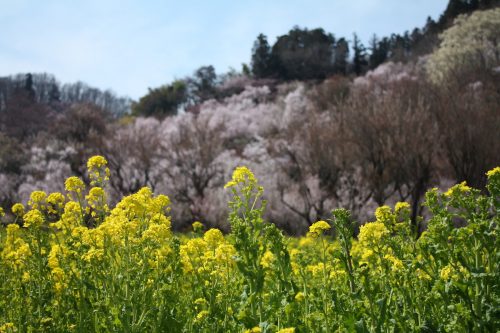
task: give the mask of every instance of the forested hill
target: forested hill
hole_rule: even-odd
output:
[[[64,179],[72,175],[87,178],[84,166],[89,155],[100,154],[107,158],[111,172],[109,190],[111,202],[146,185],[155,192],[168,194],[173,202],[173,228],[181,229],[196,220],[227,229],[227,194],[222,188],[235,166],[250,166],[266,189],[265,196],[269,203],[266,217],[292,233],[299,233],[337,207],[346,207],[361,221],[369,219],[374,207],[399,200],[411,202],[413,219],[424,209],[419,205],[427,188],[466,180],[471,186],[484,187],[486,171],[500,164],[500,116],[500,66],[498,36],[500,29],[499,1],[474,1],[452,0],[437,22],[430,19],[420,27],[399,35],[373,37],[366,47],[357,36],[337,36],[322,29],[294,28],[271,44],[262,33],[249,48],[250,62],[241,69],[218,75],[212,66],[202,66],[187,77],[152,89],[137,101],[79,83],[61,85],[53,75],[26,73],[0,78],[0,206],[9,207],[15,202],[27,202],[31,191],[64,192]]]
[[[276,83],[295,81],[320,81],[336,75],[352,77],[362,75],[386,62],[416,62],[420,57],[430,54],[439,44],[439,34],[451,26],[455,18],[460,15],[466,15],[475,11],[498,7],[500,2],[492,0],[450,0],[445,10],[436,22],[430,16],[422,27],[415,27],[401,34],[394,33],[389,36],[378,36],[374,34],[365,46],[355,33],[351,36],[337,36],[321,28],[311,29],[295,27],[286,34],[278,37],[274,44],[270,44],[266,35],[262,33],[258,35],[252,47],[250,65],[243,64],[241,72],[231,71],[222,75],[217,75],[213,66],[203,66],[196,70],[192,76],[152,89],[134,105],[134,113],[147,116],[152,115],[163,116],[177,113],[178,109],[195,106],[208,99],[220,99],[241,91],[246,84],[261,85],[271,83],[261,80],[270,80]],[[248,79],[256,80],[261,82],[249,82]],[[242,76],[248,80],[242,82]],[[234,80],[235,76],[241,80]]]

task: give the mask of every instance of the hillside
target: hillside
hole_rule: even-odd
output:
[[[112,202],[145,186],[158,193],[169,194],[174,202],[174,228],[182,229],[196,220],[226,229],[226,196],[220,186],[237,165],[249,165],[264,184],[269,205],[266,217],[292,233],[302,233],[313,222],[324,217],[335,207],[346,207],[361,221],[368,219],[376,206],[400,200],[411,202],[413,220],[423,209],[419,204],[426,189],[464,180],[472,186],[483,188],[486,180],[485,172],[499,164],[499,59],[490,51],[498,49],[498,44],[488,44],[488,38],[495,38],[499,9],[478,10],[496,6],[495,2],[481,2],[458,6],[456,1],[452,0],[438,22],[429,22],[415,34],[379,39],[368,51],[354,38],[354,56],[348,58],[347,40],[327,33],[321,29],[309,30],[296,27],[266,48],[264,35],[259,36],[253,49],[252,64],[242,71],[217,76],[212,66],[201,67],[191,76],[153,89],[138,101],[118,97],[111,91],[104,92],[81,83],[61,85],[53,76],[45,74],[21,74],[1,79],[0,88],[0,183],[0,201],[6,208],[17,202],[27,202],[32,190],[63,191],[64,179],[73,174],[85,178],[84,162],[90,156],[97,153],[107,157],[113,177],[109,187]],[[308,48],[318,49],[331,44],[334,56],[310,58]],[[467,42],[471,49],[454,55],[454,38]],[[304,38],[304,48],[294,53],[281,47]],[[294,66],[303,56],[311,63],[301,67]],[[478,34],[485,38],[485,43],[475,45]],[[402,52],[398,41],[402,38],[406,46]],[[458,14],[471,13],[454,21]],[[435,37],[442,31],[440,43]]]

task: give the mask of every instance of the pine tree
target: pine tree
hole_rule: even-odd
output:
[[[35,92],[33,80],[33,76],[31,73],[27,73],[25,77],[26,79],[25,78],[24,90],[26,91],[27,95],[30,100],[34,100],[35,98]]]
[[[254,44],[252,51],[252,57],[251,64],[252,68],[251,70],[253,75],[257,78],[263,78],[268,77],[272,74],[271,71],[272,68],[271,63],[271,49],[269,44],[265,35],[261,33],[258,35],[257,39]]]
[[[347,40],[344,38],[339,38],[335,44],[334,51],[334,71],[337,73],[342,74],[346,74],[347,72],[347,66],[349,54],[349,46]]]
[[[302,29],[296,26],[285,35],[279,37],[272,48],[272,62],[278,77],[288,80],[310,80],[323,79],[334,73],[334,53],[335,39],[333,35],[320,28],[311,30],[306,29]]]
[[[366,69],[367,63],[366,54],[366,50],[365,48],[359,39],[356,33],[354,33],[353,46],[353,72],[357,75],[359,75],[363,73]]]
[[[55,79],[52,79],[50,83],[50,88],[48,97],[49,99],[49,103],[58,102],[60,102],[61,98],[59,87]]]

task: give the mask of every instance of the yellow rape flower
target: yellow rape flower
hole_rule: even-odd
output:
[[[8,237],[12,237],[12,239],[13,239],[17,238],[19,231],[19,226],[16,224],[10,224],[8,225],[7,226],[7,237]],[[8,243],[9,238],[7,240]]]
[[[198,266],[202,265],[201,261],[204,253],[207,247],[207,243],[202,239],[198,238],[194,238],[189,240],[185,245],[181,245],[180,250],[181,260],[185,272],[190,272],[194,269],[200,268],[192,266]]]
[[[390,254],[387,254],[383,257],[392,264],[391,270],[394,272],[398,272],[402,270],[403,268],[403,264],[401,260],[397,258]]]
[[[236,250],[233,245],[229,244],[221,244],[216,248],[215,253],[215,260],[219,263],[231,263],[234,261],[234,257],[236,254]]]
[[[367,246],[374,245],[378,245],[378,244],[382,238],[389,234],[389,230],[386,227],[382,222],[371,222],[365,224],[360,227],[358,238],[360,245]]]
[[[201,310],[203,311],[200,311],[197,315],[195,319],[195,321],[200,321],[207,317],[209,314],[210,313],[206,310]]]
[[[58,268],[59,266],[59,262],[58,255],[62,253],[61,247],[59,245],[55,244],[53,246],[52,244],[51,250],[48,256],[48,266],[52,269]]]
[[[65,182],[65,187],[66,191],[70,192],[74,192],[78,194],[80,194],[84,191],[85,187],[85,185],[81,179],[75,176],[74,176],[67,178]]]
[[[199,298],[195,300],[194,303],[196,309],[201,308],[207,305],[209,303],[205,300],[207,299],[201,298]]]
[[[371,261],[375,254],[372,250],[368,248],[364,248],[362,252],[361,257],[360,263],[368,263]]]
[[[210,248],[215,248],[220,244],[224,242],[224,237],[222,233],[219,229],[215,229],[213,228],[204,233],[203,239],[207,242],[207,243]]]
[[[275,257],[273,253],[271,251],[267,250],[261,259],[260,263],[262,267],[266,268],[270,268],[272,264],[275,259]]]
[[[87,163],[87,167],[90,179],[91,179],[91,185],[101,184],[109,179],[110,172],[107,166],[107,160],[103,156],[97,155],[90,158]]]
[[[378,207],[375,212],[375,214],[376,220],[381,222],[387,220],[391,218],[392,214],[391,209],[389,206],[385,205],[384,206]]]
[[[93,187],[89,190],[89,194],[85,197],[90,207],[94,208],[92,209],[97,209],[107,211],[108,209],[106,202],[106,194],[103,188],[99,187]]]
[[[261,333],[262,331],[260,327],[256,326],[257,327],[254,327],[251,329],[245,331],[245,333]]]
[[[253,173],[246,167],[244,166],[240,166],[235,169],[232,175],[232,179],[227,183],[225,184],[224,188],[227,188],[236,186],[239,184],[243,184],[247,183],[252,184],[256,184],[257,180]]]
[[[152,204],[150,205],[154,207],[154,211],[159,212],[166,210],[170,204],[170,200],[168,196],[160,194],[155,199],[154,197]]]
[[[88,159],[87,164],[87,168],[90,170],[99,169],[106,166],[107,165],[107,161],[103,156],[97,155],[96,156],[92,156],[92,157]]]
[[[331,267],[327,264],[325,267],[324,263],[318,263],[315,265],[309,265],[307,266],[307,270],[312,273],[313,277],[322,276],[325,272],[329,272]]]
[[[148,226],[148,228],[143,232],[142,236],[142,240],[145,241],[147,240],[160,244],[165,241],[165,240],[170,238],[171,234],[170,229],[170,225],[168,224],[159,224],[153,223]]]
[[[37,209],[33,209],[26,213],[23,218],[24,220],[24,225],[25,227],[29,227],[33,226],[36,227],[40,227],[44,222],[44,218],[42,213]]]
[[[26,260],[31,255],[31,251],[29,245],[23,241],[20,241],[16,246],[9,249],[11,251],[5,251],[2,253],[6,261],[11,264],[12,267],[16,270],[25,266]]]
[[[52,193],[48,196],[46,201],[48,205],[48,209],[49,213],[56,214],[63,208],[65,203],[65,199],[64,195],[58,192],[54,192],[56,193]]]
[[[416,275],[419,279],[424,280],[431,281],[432,279],[430,275],[423,270],[419,268],[415,271]]]
[[[337,269],[339,270],[332,270],[329,275],[331,279],[342,278],[346,276],[347,272],[341,269]]]
[[[24,267],[27,259],[31,254],[30,248],[28,244],[20,237],[20,227],[16,224],[9,224],[6,229],[7,235],[2,252],[0,253],[2,258],[4,259],[7,264],[15,270],[17,270]]]
[[[200,232],[203,230],[204,226],[201,222],[197,221],[195,221],[192,225],[193,230],[195,233]]]
[[[0,327],[0,333],[4,333],[17,332],[17,330],[13,323],[11,322],[7,322],[9,323],[2,324]]]
[[[309,228],[309,236],[314,237],[312,238],[320,236],[325,231],[331,229],[331,226],[326,222],[321,220],[312,224]]]
[[[440,272],[440,278],[445,281],[450,279],[453,273],[453,268],[450,266],[452,265],[448,265],[444,267],[443,267]]]
[[[173,251],[169,245],[165,245],[160,248],[156,250],[156,253],[155,264],[157,264],[165,262],[166,258],[171,255]]]
[[[277,333],[295,333],[295,328],[282,328],[284,329],[280,329]]]
[[[65,200],[65,198],[63,194],[59,192],[53,192],[55,193],[51,193],[47,198],[47,203],[53,204],[54,205],[63,206],[63,204]]]
[[[410,206],[409,203],[405,202],[397,202],[394,210],[396,214],[399,214],[400,212],[410,210]]]
[[[305,298],[305,296],[303,292],[299,292],[295,295],[294,299],[298,302],[302,302]]]
[[[51,276],[54,283],[54,289],[56,293],[60,293],[66,286],[65,279],[65,273],[60,266],[59,257],[62,256],[64,251],[68,251],[64,249],[64,248],[57,244],[51,246],[51,250],[48,255],[48,265],[51,269]]]
[[[493,177],[497,175],[500,175],[500,167],[495,167],[494,169],[490,170],[486,173],[487,177],[489,178]]]
[[[443,194],[447,197],[450,197],[456,195],[462,195],[470,192],[471,191],[471,187],[467,186],[465,181],[452,187],[447,191]]]
[[[64,283],[60,282],[55,282],[54,287],[54,291],[58,294],[60,294],[65,287],[66,289],[66,285]]]
[[[500,193],[500,167],[496,167],[493,169],[488,171],[486,174],[488,178],[488,183],[487,188],[490,193],[493,197],[498,197]]]
[[[22,278],[22,282],[25,283],[29,282],[31,278],[30,273],[27,271],[26,270],[23,274]]]
[[[314,240],[311,240],[313,239],[306,237],[304,237],[299,240],[299,248],[302,248],[310,246],[314,244]]]
[[[47,195],[44,191],[33,191],[30,196],[30,198],[28,202],[28,205],[32,207],[34,209],[44,209],[43,201],[46,199]]]
[[[60,220],[52,224],[51,225],[61,230],[66,231],[70,231],[80,225],[83,220],[82,212],[82,208],[78,202],[70,201],[65,204],[63,213]]]
[[[104,254],[104,250],[102,249],[98,249],[94,247],[92,247],[86,253],[82,255],[81,259],[87,262],[90,262],[94,260],[99,260],[103,258]]]
[[[460,279],[460,277],[467,278],[471,275],[470,274],[469,272],[466,268],[459,264],[459,266],[458,270],[455,268],[450,264],[448,264],[448,265],[442,268],[440,272],[440,278],[443,280],[447,281],[449,280],[456,281]]]

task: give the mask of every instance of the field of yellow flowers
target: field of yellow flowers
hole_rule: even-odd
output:
[[[376,220],[362,225],[357,238],[353,238],[353,222],[347,210],[333,210],[330,220],[314,222],[305,238],[287,238],[272,224],[263,220],[265,203],[262,199],[263,189],[249,169],[238,167],[226,187],[232,194],[229,220],[232,233],[225,235],[217,229],[204,230],[202,223],[194,223],[192,233],[177,235],[170,231],[169,198],[163,195],[155,196],[148,187],[124,198],[114,207],[108,207],[105,188],[109,175],[106,159],[96,155],[87,162],[90,185],[75,176],[65,182],[66,194],[34,191],[26,207],[19,203],[10,208],[16,220],[0,230],[0,332],[346,332],[484,332],[500,330],[500,250],[497,236],[499,224],[500,194],[500,167],[488,172],[487,195],[462,183],[442,194],[435,188],[426,194],[425,204],[429,211],[426,231],[418,237],[410,223],[410,206],[406,203],[397,203],[394,208],[383,206],[376,210]]]

